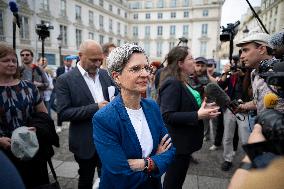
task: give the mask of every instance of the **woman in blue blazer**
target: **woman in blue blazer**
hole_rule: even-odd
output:
[[[93,135],[96,148],[102,162],[102,173],[99,187],[103,189],[134,189],[138,188],[145,189],[161,189],[161,176],[167,169],[174,157],[175,150],[171,143],[171,139],[168,135],[158,105],[152,100],[141,98],[141,93],[146,91],[148,80],[151,69],[149,65],[148,59],[141,47],[131,44],[124,44],[123,46],[115,48],[110,54],[107,60],[107,68],[114,80],[121,89],[121,95],[118,96],[106,106],[97,112],[93,118]]]
[[[200,94],[189,85],[188,81],[189,77],[194,71],[194,66],[195,62],[190,51],[187,47],[181,47],[179,46],[174,48],[168,53],[167,60],[168,66],[162,70],[160,78],[160,84],[158,102],[165,122],[173,141],[173,144],[176,148],[176,154],[173,162],[166,173],[163,185],[164,189],[181,189],[186,176],[187,170],[189,166],[190,155],[195,151],[199,150],[202,146],[203,140],[203,124],[202,119],[207,118],[214,118],[219,114],[218,107],[205,107],[206,103],[201,101]]]

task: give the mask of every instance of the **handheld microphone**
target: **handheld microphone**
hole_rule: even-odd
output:
[[[238,107],[238,102],[236,101],[231,101],[230,98],[225,92],[218,84],[213,83],[209,83],[205,86],[204,90],[207,96],[208,101],[211,102],[213,101],[214,102],[219,106],[222,108],[228,108],[239,120],[243,121],[245,117],[243,115],[243,119],[238,115],[236,115],[235,111]]]
[[[9,3],[9,5],[10,9],[14,16],[16,21],[17,26],[20,28],[20,21],[18,13],[18,7],[15,1],[16,0],[10,0]]]
[[[277,104],[279,99],[277,95],[273,93],[269,93],[265,95],[263,99],[264,107],[267,109],[273,109],[275,108]]]

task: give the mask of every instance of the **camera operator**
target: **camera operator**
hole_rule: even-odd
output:
[[[242,161],[240,168],[236,171],[231,180],[230,184],[228,188],[231,189],[249,189],[253,188],[264,189],[284,189],[284,176],[283,172],[284,168],[284,158],[283,154],[276,159],[275,155],[271,153],[263,153],[263,155],[256,156],[253,161],[261,159],[265,159],[265,161],[272,161],[267,168],[261,169],[249,170],[251,166],[251,161],[247,155],[245,157]],[[265,139],[262,133],[262,128],[260,124],[256,124],[253,131],[250,136],[248,142],[250,144],[265,141]]]
[[[232,166],[232,162],[235,154],[233,147],[233,139],[236,131],[238,134],[242,144],[246,144],[248,139],[249,134],[249,130],[248,125],[249,125],[248,118],[248,111],[243,111],[241,116],[237,114],[238,115],[234,114],[238,112],[232,112],[228,109],[224,109],[224,129],[223,144],[224,150],[223,155],[224,161],[221,166],[221,170],[225,171],[229,171]],[[243,90],[243,84],[245,77],[245,70],[240,69],[243,65],[237,60],[239,60],[238,56],[232,56],[234,57],[231,64],[227,63],[224,67],[224,73],[218,83],[222,89],[226,89],[227,88],[226,92],[232,101],[244,102],[249,101],[247,92]],[[241,120],[238,119],[237,116],[241,117]],[[239,127],[236,129],[237,125]]]
[[[269,41],[269,45],[271,46],[273,50],[273,56],[274,54],[275,58],[280,59],[283,61],[284,61],[284,31],[280,31],[282,32],[274,33],[276,34],[272,35]]]
[[[248,140],[248,144],[243,146],[246,153],[247,154],[240,165],[239,169],[235,173],[232,179],[229,187],[230,189],[245,188],[261,188],[280,189],[284,188],[284,177],[283,173],[284,167],[284,114],[274,109],[268,109],[261,112],[257,117],[255,127]],[[284,62],[275,63],[272,73],[271,71],[266,79],[267,85],[276,87],[275,93],[279,95],[279,97],[284,97]],[[273,103],[273,98],[269,100]]]
[[[263,102],[263,98],[266,94],[271,92],[271,91],[265,82],[263,78],[260,77],[259,72],[259,65],[261,61],[266,60],[272,59],[272,49],[269,47],[268,42],[270,38],[269,34],[261,33],[255,33],[243,39],[237,43],[237,47],[241,47],[241,52],[240,60],[244,63],[246,67],[254,69],[251,74],[252,85],[254,100],[240,105],[239,107],[241,111],[248,110],[252,110],[256,109],[258,114],[265,109]],[[281,108],[282,104],[278,104],[276,109]]]

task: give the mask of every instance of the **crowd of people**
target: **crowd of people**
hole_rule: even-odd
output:
[[[181,189],[191,162],[199,163],[191,154],[201,149],[204,141],[208,141],[213,145],[207,150],[219,150],[223,147],[223,161],[220,165],[221,171],[228,171],[232,168],[234,157],[237,153],[239,141],[245,146],[249,143],[262,142],[266,140],[261,131],[262,126],[254,119],[266,109],[263,100],[266,94],[274,92],[259,72],[259,66],[263,60],[281,59],[284,55],[274,54],[284,51],[272,40],[276,37],[261,33],[254,33],[237,42],[236,46],[240,48],[238,55],[225,65],[221,73],[216,72],[216,60],[203,57],[194,58],[188,47],[176,46],[169,51],[163,64],[157,61],[151,61],[139,45],[126,43],[117,48],[112,42],[102,45],[93,40],[85,40],[80,46],[77,58],[67,55],[55,74],[48,66],[48,60],[43,56],[34,63],[34,55],[31,49],[22,49],[18,60],[15,50],[0,43],[0,164],[5,163],[4,169],[10,169],[14,174],[1,176],[0,181],[8,186],[6,178],[12,178],[10,188],[24,188],[33,189],[49,183],[47,161],[53,155],[53,151],[47,155],[43,152],[42,137],[49,136],[54,139],[49,141],[51,145],[57,146],[56,136],[52,131],[62,132],[62,122],[69,122],[69,148],[79,166],[78,189],[100,188],[104,189],[113,188],[150,188]],[[28,126],[28,131],[36,134],[40,144],[38,154],[27,160],[20,159],[12,150],[12,132],[23,126]],[[222,107],[209,97],[205,89],[209,83],[214,83],[222,88],[232,101],[238,104],[235,109]],[[258,185],[256,178],[263,178],[260,172],[258,177],[248,171],[237,170],[230,184],[229,188],[249,188]],[[38,112],[53,117],[52,111],[57,112],[57,123],[48,125],[44,133],[41,127],[34,126],[34,121]],[[242,162],[241,168],[247,169],[254,160],[246,156]],[[274,168],[279,171],[284,169],[281,157]],[[280,155],[274,155],[264,160],[267,166]],[[284,107],[283,101],[280,100],[275,109],[283,113]],[[276,186],[283,187],[283,181],[276,179]],[[93,182],[96,169],[99,178]],[[279,32],[276,36],[282,35],[282,49],[284,32]],[[255,179],[246,182],[246,177]],[[161,177],[165,175],[162,184]],[[280,179],[281,175],[275,177]]]

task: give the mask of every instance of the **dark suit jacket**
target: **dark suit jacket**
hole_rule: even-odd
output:
[[[161,188],[161,176],[166,170],[169,165],[174,158],[175,149],[172,147],[167,151],[161,154],[156,155],[157,148],[163,136],[168,133],[163,121],[158,105],[153,100],[147,99],[142,99],[141,103],[140,103],[146,118],[153,140],[153,149],[150,155],[158,169],[158,171],[149,175],[142,171],[135,172],[131,170],[126,159],[142,159],[142,150],[135,131],[122,100],[122,97],[119,95],[110,103],[95,114],[93,120],[94,139],[98,153],[102,162],[102,172],[100,184],[100,188],[107,189],[112,189],[116,188],[123,189],[155,189]]]
[[[99,110],[98,104],[94,102],[92,95],[85,81],[78,68],[76,67],[67,73],[60,76],[57,80],[56,88],[57,102],[58,110],[59,116],[62,121],[70,121],[69,138],[69,147],[70,151],[80,158],[85,159],[91,158],[95,152],[95,148],[92,136],[93,131],[92,124],[92,118],[95,112]],[[106,70],[100,69],[99,72],[99,79],[101,83],[104,97],[109,102],[108,86],[115,86],[112,80],[108,74]]]
[[[56,77],[58,77],[63,74],[65,73],[65,66],[60,66],[62,67],[58,67],[56,71]],[[75,68],[73,67],[72,66],[70,71]]]
[[[204,129],[202,120],[198,120],[198,116],[197,112],[199,109],[198,105],[194,97],[186,86],[181,82],[176,79],[171,77],[166,80],[161,86],[159,90],[158,103],[159,103],[163,118],[165,122],[169,132],[172,138],[174,146],[176,147],[176,154],[190,154],[198,150],[202,147],[203,141],[203,131]]]

